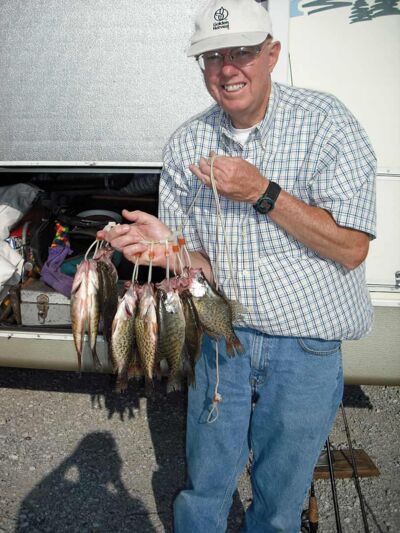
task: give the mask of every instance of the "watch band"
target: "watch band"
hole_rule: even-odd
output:
[[[269,182],[268,186],[265,192],[264,192],[253,206],[256,211],[262,214],[266,214],[273,210],[275,206],[276,201],[281,191],[281,188],[276,182],[270,181]]]

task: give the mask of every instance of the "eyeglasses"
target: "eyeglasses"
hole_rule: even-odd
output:
[[[237,67],[244,67],[250,65],[256,58],[262,49],[263,43],[255,46],[245,46],[233,48],[228,52],[224,54],[217,51],[206,52],[196,58],[201,69],[208,72],[215,72],[220,70],[227,58],[231,63]]]

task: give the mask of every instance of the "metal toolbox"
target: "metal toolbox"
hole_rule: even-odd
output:
[[[33,280],[21,289],[21,321],[23,326],[66,326],[71,324],[70,311],[70,299],[51,288],[40,280]]]

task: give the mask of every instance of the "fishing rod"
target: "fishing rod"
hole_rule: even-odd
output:
[[[353,476],[356,488],[360,503],[360,507],[364,526],[365,533],[369,533],[369,527],[366,514],[363,495],[361,489],[358,472],[356,461],[352,444],[351,440],[350,431],[346,416],[344,406],[342,401],[340,405],[347,438],[350,454],[353,472]]]
[[[312,480],[310,490],[309,504],[308,515],[309,529],[309,533],[317,533],[318,529],[319,521],[318,507],[317,500],[315,494],[314,483]]]
[[[338,502],[335,476],[332,458],[330,441],[328,436],[326,442],[326,446],[328,463],[332,494],[334,507],[336,524],[337,533],[342,533],[342,529],[341,525],[339,507]]]

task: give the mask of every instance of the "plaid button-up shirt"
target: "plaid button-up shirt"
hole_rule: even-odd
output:
[[[274,83],[266,115],[262,121],[251,133],[244,145],[236,142],[229,117],[216,105],[182,125],[173,135],[165,148],[163,168],[160,181],[159,216],[172,230],[181,225],[197,191],[201,190],[184,228],[184,234],[189,250],[204,251],[209,257],[214,271],[218,272],[218,285],[229,298],[234,298],[233,282],[237,287],[240,301],[248,310],[240,324],[274,335],[331,339],[358,339],[369,331],[374,316],[365,278],[365,264],[351,271],[333,261],[323,258],[296,240],[266,215],[258,214],[250,204],[220,198],[229,249],[234,271],[232,281],[224,246],[224,234],[218,223],[212,190],[205,187],[189,170],[189,164],[198,164],[201,156],[208,158],[211,150],[220,155],[241,157],[256,166],[263,175],[276,182],[286,191],[308,204],[328,210],[339,225],[363,231],[374,237],[376,220],[375,203],[375,182],[376,160],[367,136],[357,121],[341,102],[331,95]],[[216,248],[217,231],[222,252],[218,256]]]

